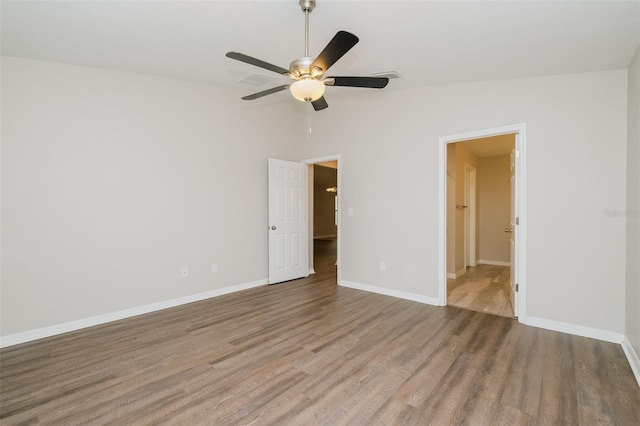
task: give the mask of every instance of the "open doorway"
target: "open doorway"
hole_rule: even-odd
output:
[[[314,268],[316,271],[334,268],[337,264],[338,211],[338,188],[337,184],[338,164],[336,160],[332,161],[313,164],[314,171],[313,206],[313,233],[312,237],[314,246],[313,257],[314,255]]]
[[[309,262],[310,273],[325,275],[337,283],[339,272],[338,264],[339,254],[339,196],[340,192],[339,161],[339,156],[333,156],[303,161],[309,165]]]
[[[515,265],[514,258],[515,246],[512,219],[514,213],[515,195],[514,156],[516,141],[516,133],[498,135],[449,143],[446,146],[447,162],[446,245],[446,304],[466,309],[513,318],[516,314],[514,273]]]

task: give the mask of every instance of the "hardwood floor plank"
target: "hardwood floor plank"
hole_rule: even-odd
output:
[[[480,380],[486,372],[486,368],[491,364],[490,358],[494,356],[496,348],[495,342],[498,336],[503,336],[505,319],[501,318],[497,321],[491,321],[485,324],[479,323],[476,331],[456,360],[448,373],[436,386],[437,393],[423,404],[424,409],[420,410],[419,423],[431,422],[435,424],[453,423],[460,424],[468,418],[470,410],[482,389]]]
[[[509,373],[509,368],[513,360],[514,351],[512,350],[517,335],[514,328],[515,320],[505,320],[498,331],[494,345],[490,348],[482,364],[479,368],[482,373],[477,379],[463,404],[458,410],[456,417],[460,424],[496,424],[494,417],[498,409]]]
[[[440,390],[436,387],[449,373],[453,364],[464,352],[464,346],[472,337],[474,333],[473,321],[467,320],[450,328],[442,327],[430,342],[442,342],[437,336],[441,335],[446,341],[437,345],[429,345],[424,347],[424,352],[428,354],[425,358],[417,358],[413,361],[421,360],[421,363],[411,363],[403,364],[410,374],[408,378],[392,396],[389,401],[380,407],[373,415],[374,423],[391,424],[396,423],[399,409],[404,422],[408,424],[420,424],[420,415],[425,411],[431,413],[438,403],[438,397]],[[456,310],[471,317],[478,315],[469,311]],[[411,410],[406,406],[416,407],[419,409]]]
[[[539,425],[537,424],[544,425],[544,423],[539,423],[536,416],[529,414],[507,405],[499,405],[492,422],[486,424],[497,425],[529,426]],[[584,425],[588,425],[591,423],[587,423]]]
[[[519,335],[515,343],[513,359],[509,371],[509,375],[505,383],[504,391],[501,400],[501,404],[509,406],[517,410],[534,416],[538,413],[544,367],[544,356],[546,348],[546,343],[544,336],[551,332],[535,328],[518,326]]]
[[[592,370],[589,365],[598,365],[598,353],[600,349],[596,340],[584,338],[574,338],[573,342],[575,358],[575,375],[577,395],[578,411],[578,417],[582,423],[588,419],[596,419],[599,424],[607,425],[616,424],[615,416],[612,407],[604,396],[607,391],[604,386],[607,380],[605,371],[601,369]]]
[[[544,355],[540,401],[537,416],[540,422],[551,424],[570,424],[578,418],[576,385],[575,378],[574,353],[570,335],[558,333],[546,337],[546,350]]]
[[[640,424],[640,393],[636,392],[637,388],[634,384],[633,374],[620,345],[613,345],[602,342],[597,342],[598,349],[598,366],[605,374],[606,379],[604,383],[604,389],[612,408],[617,424],[629,424],[636,425]]]
[[[456,279],[447,279],[447,305],[512,318],[514,314],[510,299],[509,266],[480,264],[474,267],[467,268],[466,273]]]

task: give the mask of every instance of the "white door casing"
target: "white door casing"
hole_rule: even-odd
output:
[[[517,214],[516,205],[516,180],[517,158],[516,142],[512,150],[510,157],[510,224],[509,228],[510,252],[510,300],[514,312],[514,316],[518,317],[518,293],[516,290],[517,264],[516,260],[517,248],[517,223],[516,218]],[[515,135],[517,141],[518,135]]]
[[[273,159],[269,159],[269,177],[268,181],[269,203],[269,285],[294,279],[308,276],[308,168],[306,164]]]

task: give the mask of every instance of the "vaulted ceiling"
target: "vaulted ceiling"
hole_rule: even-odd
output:
[[[389,89],[474,81],[584,72],[627,68],[640,41],[640,1],[344,1],[317,0],[317,6],[310,16],[310,55],[315,57],[338,30],[346,30],[358,36],[361,41],[330,70],[332,75],[359,75],[395,71],[403,77],[390,82]],[[1,5],[2,55],[12,56],[157,75],[243,89],[248,93],[289,82],[283,76],[224,57],[227,51],[238,51],[286,68],[292,60],[304,56],[304,17],[297,0],[275,1],[3,1]]]

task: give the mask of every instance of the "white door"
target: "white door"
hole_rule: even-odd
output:
[[[517,214],[516,207],[516,176],[517,156],[516,145],[515,143],[511,153],[510,160],[510,226],[505,231],[509,232],[510,244],[510,285],[511,289],[510,294],[511,304],[514,312],[514,316],[518,317],[518,293],[516,287],[517,283],[516,278],[517,277],[516,270],[517,265],[516,262],[517,257],[516,254],[517,222],[516,218]]]
[[[308,166],[304,164],[280,160],[269,159],[269,231],[269,285],[285,281],[308,276],[308,189],[307,185],[308,173]]]

